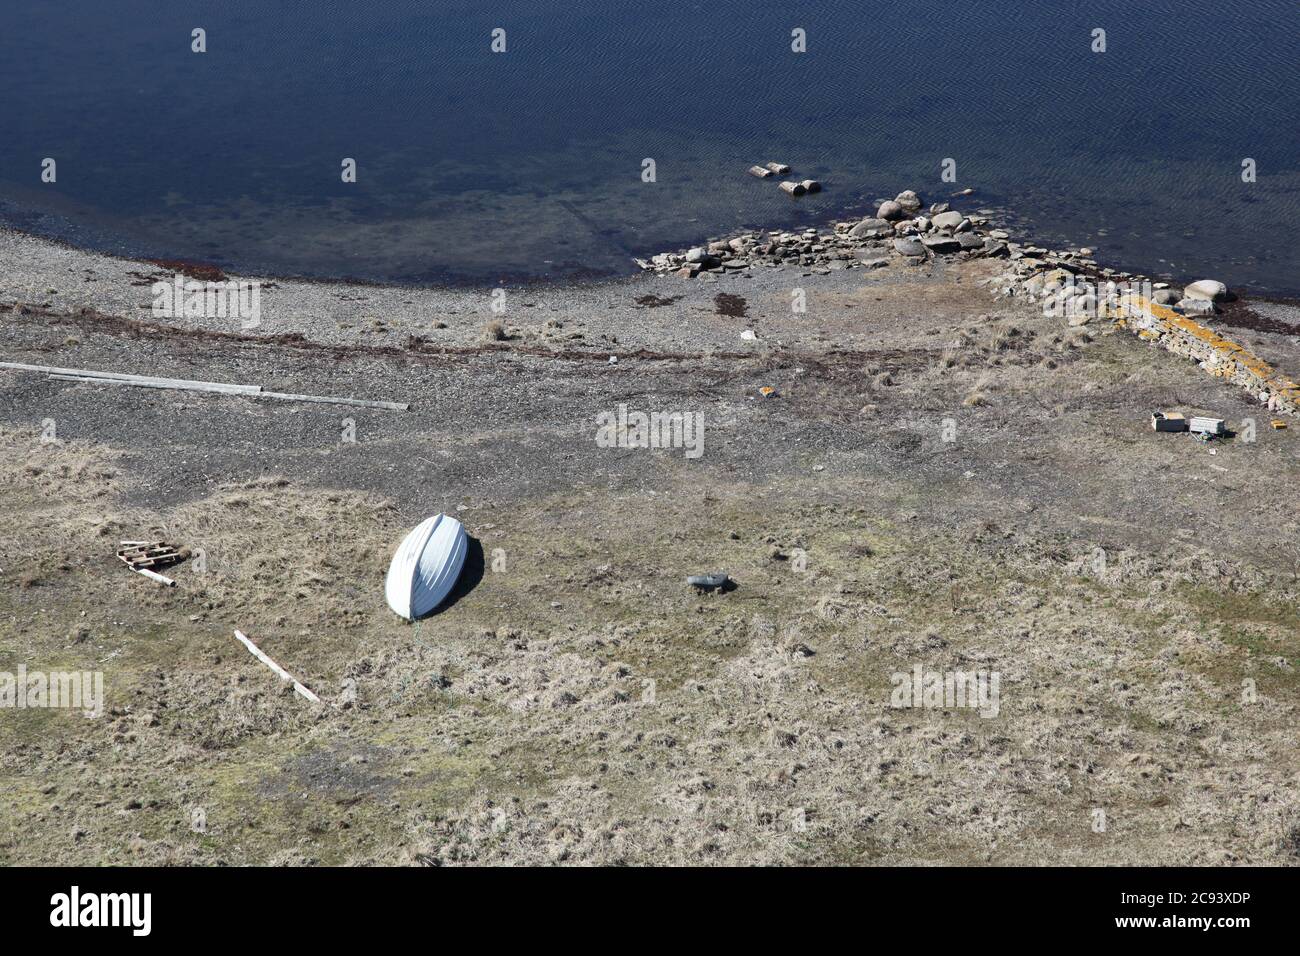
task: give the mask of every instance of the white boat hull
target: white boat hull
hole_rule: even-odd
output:
[[[461,522],[442,513],[427,519],[410,532],[397,548],[389,568],[386,583],[386,599],[391,609],[406,620],[416,620],[433,612],[448,596],[455,586],[463,567],[467,549],[467,537]]]

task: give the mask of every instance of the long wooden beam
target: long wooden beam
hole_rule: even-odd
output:
[[[308,403],[334,404],[397,411],[409,410],[409,404],[405,403],[338,397],[264,391],[261,385],[243,385],[215,382],[166,378],[82,369],[54,367],[0,361],[0,368],[48,374],[52,380],[205,392]]]

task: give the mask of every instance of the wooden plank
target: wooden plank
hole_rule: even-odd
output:
[[[335,404],[398,411],[409,411],[409,404],[405,403],[326,396],[261,391],[257,385],[258,391],[247,391],[245,386],[230,386],[219,383],[194,382],[140,381],[103,378],[94,375],[52,374],[48,376],[53,380],[97,384],[208,392],[309,403]]]
[[[252,397],[262,394],[259,386],[252,387],[214,383],[159,380],[151,381],[141,381],[102,377],[95,375],[52,374],[48,377],[53,380],[95,384],[140,387],[157,389],[194,391]]]
[[[134,567],[161,567],[173,564],[178,563],[180,559],[179,555],[168,556],[148,557],[140,559],[128,559],[127,563],[131,564]]]
[[[263,391],[254,397],[313,403],[336,404],[399,411],[405,411],[409,409],[409,404],[393,402],[365,400],[348,398],[272,392]]]
[[[295,679],[277,663],[268,656],[240,631],[236,628],[234,635],[256,658],[267,666],[283,680],[292,683],[294,690],[306,699],[314,703],[320,703],[319,697]]]
[[[205,386],[235,394],[256,394],[262,391],[261,385],[239,385],[191,380],[177,379],[84,369],[44,366],[10,362],[0,362],[0,368],[15,370],[45,373],[54,376],[69,376],[131,383],[166,383],[166,385],[156,384],[152,387],[182,387]]]
[[[175,546],[161,542],[119,549],[116,553],[119,558],[134,570],[141,568],[160,567],[176,563],[183,560],[183,556]]]

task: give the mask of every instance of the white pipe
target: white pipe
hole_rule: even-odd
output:
[[[132,570],[149,578],[157,581],[169,587],[176,587],[175,581],[162,575],[145,568],[139,568],[132,566]]]

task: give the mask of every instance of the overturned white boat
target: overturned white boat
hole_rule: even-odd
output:
[[[388,571],[386,582],[386,599],[391,609],[400,616],[409,620],[416,620],[434,611],[449,595],[461,574],[467,551],[467,537],[461,522],[442,513],[425,520],[407,535],[396,550]]]

